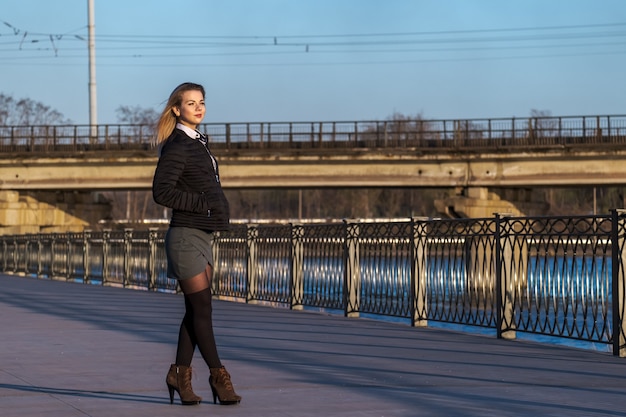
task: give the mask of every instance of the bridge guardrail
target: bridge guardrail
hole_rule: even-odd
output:
[[[626,146],[626,115],[608,115],[604,116],[589,116],[444,120],[404,119],[379,121],[329,122],[207,123],[201,125],[200,129],[208,134],[213,148],[236,151],[272,149],[290,149],[302,151],[325,149],[398,148],[414,148],[433,151],[469,149],[486,150],[568,147]],[[65,153],[99,151],[146,151],[150,149],[155,126],[147,125],[131,125],[109,124],[98,125],[0,126],[0,154],[17,153]]]
[[[407,221],[367,222],[357,221],[329,224],[234,225],[231,231],[219,234],[215,240],[213,292],[216,296],[252,303],[267,303],[301,309],[309,307],[340,312],[347,316],[369,314],[401,318],[416,326],[425,326],[431,321],[495,329],[498,337],[514,339],[519,332],[578,340],[611,346],[614,355],[626,356],[626,212],[614,210],[610,215],[554,217],[496,217],[481,219],[412,219]],[[0,271],[50,279],[162,291],[176,291],[176,281],[166,277],[164,230],[126,231],[0,236]]]

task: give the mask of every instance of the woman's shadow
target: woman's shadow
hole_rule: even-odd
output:
[[[162,396],[154,396],[134,394],[120,393],[104,391],[80,390],[38,386],[0,383],[0,389],[46,394],[54,396],[69,396],[87,398],[107,399],[121,401],[128,401],[144,403],[163,403],[168,400]]]

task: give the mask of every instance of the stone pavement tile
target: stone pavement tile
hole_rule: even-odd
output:
[[[529,342],[499,340],[493,337],[431,328],[414,328],[401,324],[221,301],[214,302],[215,331],[221,356],[233,377],[236,390],[244,397],[240,406],[213,406],[208,381],[208,371],[198,356],[194,360],[193,388],[205,400],[198,406],[170,405],[164,378],[175,351],[178,326],[184,309],[181,296],[176,295],[0,275],[0,417],[38,417],[42,416],[143,417],[213,416],[296,417],[331,416],[341,417],[486,416],[626,416],[626,359],[603,353]]]

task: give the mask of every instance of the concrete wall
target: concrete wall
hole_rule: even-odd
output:
[[[33,192],[0,190],[0,234],[18,234],[80,231],[92,224],[96,223],[101,219],[110,217],[111,207],[110,203],[101,199],[97,193],[87,192],[57,191],[47,191]]]

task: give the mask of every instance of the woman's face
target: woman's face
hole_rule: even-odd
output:
[[[203,119],[206,111],[204,98],[201,91],[193,90],[183,92],[180,106],[174,106],[173,110],[178,119],[178,122],[193,129],[196,129]]]

